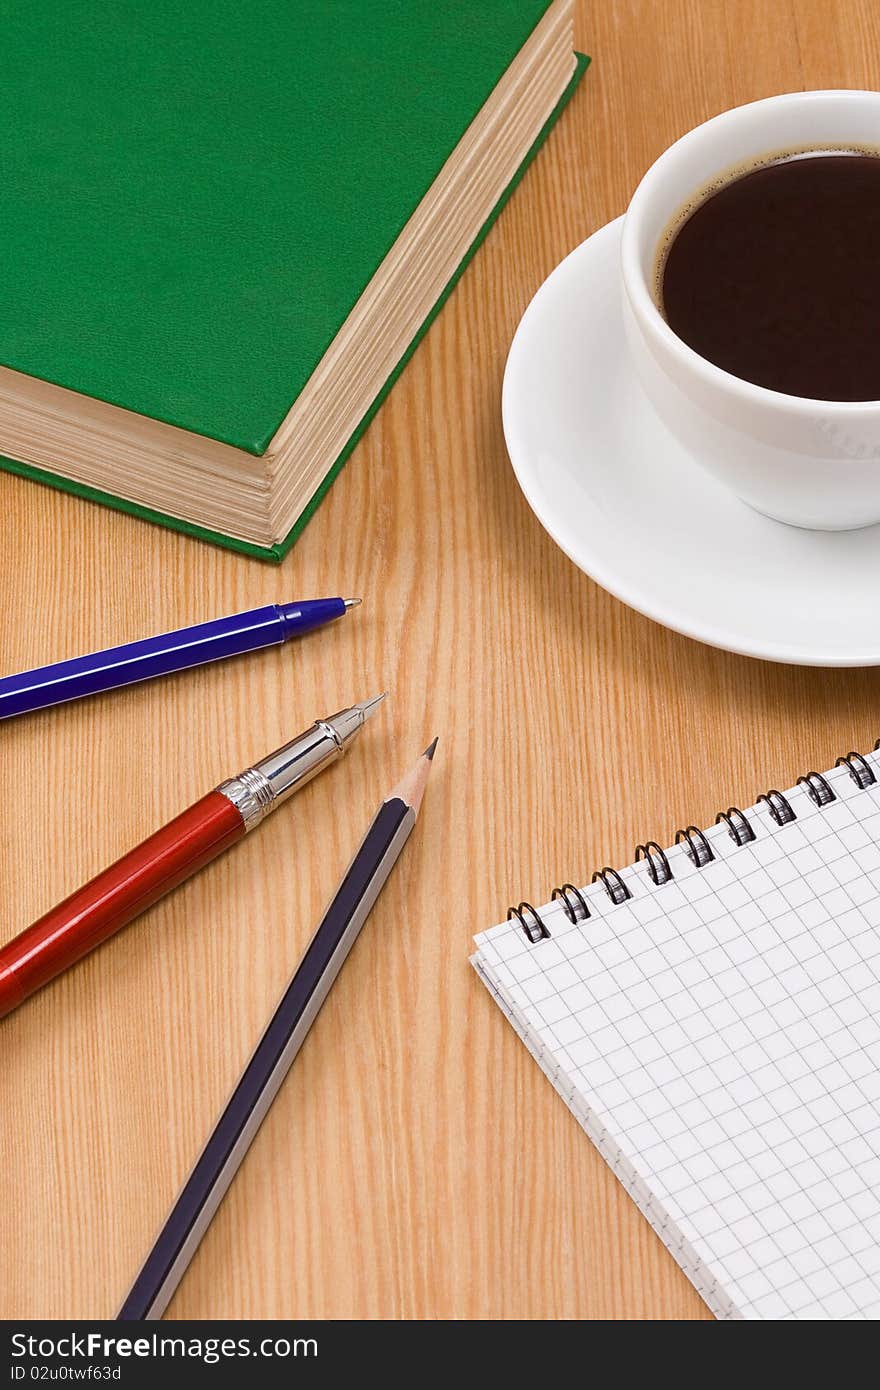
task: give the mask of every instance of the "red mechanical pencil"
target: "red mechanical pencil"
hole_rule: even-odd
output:
[[[348,744],[385,697],[381,695],[319,721],[288,744],[209,793],[21,933],[0,950],[0,1018],[9,1013],[30,996],[256,827],[278,804],[344,753]]]

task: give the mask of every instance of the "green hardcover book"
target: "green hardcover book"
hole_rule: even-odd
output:
[[[7,0],[0,12],[0,455],[0,466],[266,558],[280,558],[320,500],[586,66],[572,51],[571,0],[187,0]]]

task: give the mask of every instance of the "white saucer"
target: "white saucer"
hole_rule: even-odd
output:
[[[880,526],[845,532],[811,532],[774,522],[756,513],[700,468],[658,419],[630,369],[621,316],[618,260],[622,218],[595,233],[560,264],[535,295],[518,328],[506,366],[503,396],[504,431],[514,470],[528,502],[546,530],[573,562],[619,599],[658,622],[701,641],[754,657],[814,666],[866,666],[880,663]]]

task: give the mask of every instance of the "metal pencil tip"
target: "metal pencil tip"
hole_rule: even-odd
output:
[[[386,691],[369,700],[361,702],[357,707],[360,711],[363,717],[364,721],[370,717],[384,700],[387,698],[388,692]]]
[[[360,598],[348,598],[343,600],[345,608],[348,609],[361,605],[363,600]]]
[[[433,760],[434,754],[439,740],[439,736],[434,738],[433,742],[426,748],[422,756],[429,760]]]

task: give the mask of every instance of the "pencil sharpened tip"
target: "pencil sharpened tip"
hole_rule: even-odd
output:
[[[439,739],[438,735],[425,750],[422,756],[428,759],[429,761],[433,759]]]
[[[347,610],[361,605],[363,600],[360,598],[348,598],[343,600],[344,605]]]
[[[439,739],[435,739],[418,759],[416,763],[403,778],[385,800],[400,799],[418,815],[419,810],[430,775],[432,759]]]

